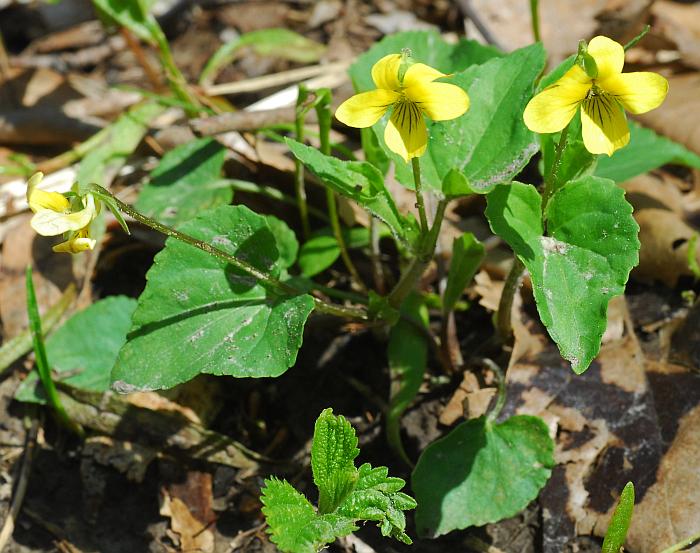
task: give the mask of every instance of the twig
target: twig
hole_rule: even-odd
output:
[[[203,90],[206,94],[212,96],[216,95],[237,94],[245,92],[253,92],[300,81],[309,78],[333,72],[344,72],[350,64],[350,61],[332,63],[299,68],[236,82],[224,83],[207,87]]]
[[[293,123],[295,119],[295,108],[290,106],[281,108],[257,111],[248,111],[228,112],[209,117],[192,119],[189,123],[193,131],[199,135],[206,136],[220,134],[232,131],[251,131],[276,125]],[[316,122],[315,111],[309,114],[308,122]]]
[[[497,38],[491,32],[482,20],[480,15],[471,5],[470,0],[457,0],[457,4],[464,16],[471,20],[473,22],[477,29],[486,41],[488,43],[502,50],[506,50]]]
[[[0,531],[0,552],[3,551],[9,539],[12,535],[15,527],[15,523],[21,509],[26,492],[31,466],[39,428],[39,418],[34,418],[30,429],[27,434],[25,442],[25,450],[16,487],[13,494],[9,511],[7,516]]]

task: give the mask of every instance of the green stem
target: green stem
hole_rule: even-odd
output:
[[[52,377],[46,353],[44,338],[42,328],[32,276],[32,267],[28,265],[26,271],[26,290],[27,308],[29,323],[35,355],[36,368],[47,398],[49,405],[53,408],[58,419],[64,426],[82,437],[83,433],[82,428],[70,419],[62,404]]]
[[[496,319],[497,331],[503,340],[508,340],[512,333],[512,326],[511,315],[514,296],[520,284],[525,265],[514,255],[514,262],[505,284],[499,303]],[[563,154],[567,144],[569,124],[561,132],[560,138],[555,148],[554,159],[550,168],[545,175],[542,205],[542,222],[546,229],[546,220],[545,216],[547,204],[556,190],[556,185]]]
[[[561,164],[563,153],[566,147],[568,138],[568,132],[570,124],[567,124],[561,132],[560,138],[555,148],[554,159],[544,178],[544,190],[542,206],[543,217],[548,202],[552,195],[556,190],[557,177]]]
[[[337,209],[337,201],[335,192],[326,186],[326,197],[329,217],[333,234],[339,247],[342,260],[352,278],[362,291],[367,292],[367,287],[353,263],[349,254],[348,248],[343,236]],[[331,156],[330,129],[331,129],[332,117],[330,106],[331,102],[331,93],[329,89],[321,89],[316,91],[317,99],[315,105],[319,126],[320,148],[321,153],[327,156]]]
[[[422,192],[422,187],[419,158],[414,156],[411,160],[414,180],[416,199],[416,206],[418,210],[422,232],[427,233],[429,228],[428,225],[424,200]]]
[[[384,295],[386,290],[386,286],[383,269],[381,261],[379,224],[377,219],[371,216],[369,221],[370,243],[370,260],[374,284],[376,290],[380,295]]]
[[[304,240],[308,240],[311,232],[309,223],[307,201],[305,185],[304,165],[300,160],[295,157],[295,171],[294,175],[295,191]],[[295,116],[295,134],[297,142],[304,143],[304,121],[308,110],[305,104],[308,97],[308,91],[304,85],[300,83],[299,88]]]
[[[541,41],[540,27],[539,8],[539,4],[538,0],[530,0],[531,22],[534,40],[536,43]]]
[[[519,288],[524,270],[524,265],[515,254],[513,264],[505,282],[501,297],[500,298],[498,309],[496,316],[496,325],[498,333],[503,340],[507,341],[510,337],[512,333],[512,320],[511,322],[512,308],[515,294]]]
[[[101,187],[94,184],[90,186],[100,195],[111,197],[119,209],[137,221],[165,235],[179,240],[203,251],[251,275],[266,287],[286,295],[296,296],[302,294],[303,292],[288,284],[277,279],[235,256],[217,248],[208,243],[165,225],[140,213],[131,206],[123,202]],[[367,314],[365,308],[343,306],[327,303],[317,298],[313,298],[316,310],[320,312],[347,318],[366,320]]]
[[[700,541],[700,533],[693,536],[666,549],[660,553],[674,553],[682,550]]]
[[[149,30],[158,48],[160,54],[159,58],[165,72],[168,83],[174,95],[187,104],[187,112],[188,116],[196,116],[202,108],[201,103],[189,90],[186,79],[177,66],[173,56],[166,37],[157,21],[151,15],[146,15]]]
[[[399,281],[389,295],[388,300],[389,305],[396,309],[398,309],[406,298],[414,289],[418,281],[423,274],[434,254],[435,248],[447,205],[447,199],[441,199],[438,204],[434,222],[428,233],[422,236],[421,242],[415,257],[401,277]]]
[[[506,375],[499,365],[487,358],[482,360],[485,365],[494,372],[497,378],[497,395],[496,402],[488,414],[486,419],[490,422],[494,422],[502,410],[505,404],[507,396]]]

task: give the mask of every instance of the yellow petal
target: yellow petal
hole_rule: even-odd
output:
[[[69,253],[76,254],[88,250],[93,250],[96,244],[96,240],[85,237],[76,237],[78,238],[73,238],[57,245],[52,248],[54,252],[63,253]]]
[[[610,156],[617,150],[627,145],[630,138],[629,130],[624,112],[621,105],[613,98],[606,95],[598,95],[586,100],[582,104],[581,118],[582,122],[582,132],[584,144],[587,150],[594,154],[606,154]]]
[[[407,97],[418,105],[425,115],[436,121],[453,119],[458,117],[465,113],[469,107],[469,98],[467,94],[461,87],[447,83],[424,83],[416,83],[407,88],[405,92]]]
[[[526,126],[532,131],[538,133],[552,133],[562,130],[572,119],[581,101],[583,101],[591,87],[591,81],[579,66],[574,66],[560,79],[532,98],[526,107],[523,115]]]
[[[389,107],[397,101],[399,97],[398,93],[389,90],[381,89],[358,94],[353,96],[341,104],[336,111],[336,118],[343,123],[351,127],[362,128],[370,127],[379,120]]]
[[[420,108],[411,102],[402,102],[396,105],[385,130],[384,139],[388,148],[398,154],[407,162],[410,158],[422,156],[427,146],[427,130]]]
[[[399,70],[402,58],[401,54],[391,54],[382,58],[374,64],[371,71],[372,77],[375,84],[378,89],[392,90],[397,91],[401,86],[399,79]]]
[[[70,208],[70,203],[66,197],[59,193],[55,192],[50,192],[36,188],[32,188],[28,190],[27,197],[30,209],[36,213],[40,211],[48,210],[61,213],[66,211]]]
[[[621,73],[624,65],[624,57],[625,55],[623,46],[610,38],[603,36],[596,36],[588,43],[588,52],[594,59],[596,63],[598,71],[597,80],[604,80],[610,77]]]
[[[76,212],[68,214],[47,210],[42,210],[36,213],[32,218],[30,222],[33,229],[39,234],[43,236],[53,236],[62,234],[71,231],[79,231],[88,225],[96,215],[95,209],[87,208]]]
[[[446,75],[435,69],[427,65],[420,63],[415,63],[406,70],[403,81],[403,86],[408,88],[418,84],[422,84],[429,83],[439,78],[447,76]]]
[[[616,97],[629,113],[638,114],[645,113],[659,106],[664,100],[668,91],[668,81],[661,75],[650,72],[632,72],[613,76],[599,83],[600,87],[606,92]]]

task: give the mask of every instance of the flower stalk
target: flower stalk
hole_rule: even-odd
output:
[[[415,157],[411,159],[416,199],[416,207],[418,210],[422,233],[427,233],[429,229],[426,212],[424,198],[422,192],[422,187],[419,158]]]
[[[398,309],[402,304],[405,299],[415,288],[418,281],[433,257],[444,216],[447,204],[447,200],[443,198],[439,202],[437,206],[435,218],[433,224],[428,233],[423,235],[416,255],[402,275],[399,281],[391,292],[388,297],[388,302],[391,307]]]
[[[307,199],[305,185],[305,172],[303,163],[299,160],[295,158],[295,170],[294,174],[295,192],[304,240],[308,240],[311,233],[308,212]],[[304,143],[304,122],[309,109],[306,104],[309,94],[308,90],[303,84],[299,84],[295,115],[295,134],[297,142]]]
[[[364,293],[368,290],[358,271],[352,261],[344,238],[342,232],[337,207],[337,200],[335,192],[326,186],[326,196],[329,218],[333,234],[339,247],[341,258],[345,266],[356,284]],[[315,92],[316,98],[314,103],[319,125],[320,150],[324,155],[331,156],[330,130],[332,121],[332,115],[330,107],[331,99],[331,93],[329,89],[320,89]]]

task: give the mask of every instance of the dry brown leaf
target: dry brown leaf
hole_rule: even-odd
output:
[[[640,227],[639,237],[641,244],[639,265],[634,269],[634,276],[650,281],[657,280],[673,287],[681,276],[693,276],[687,261],[689,240],[696,231],[685,222],[676,213],[663,209],[645,209],[635,213],[635,217]],[[700,256],[696,251],[696,258],[700,263]]]
[[[493,312],[497,311],[500,299],[504,285],[504,281],[493,281],[486,271],[481,270],[474,277],[475,284],[474,289],[475,293],[480,297],[479,302],[480,305]]]
[[[33,265],[34,282],[40,313],[57,301],[65,289],[72,283],[81,288],[80,283],[91,254],[76,256],[54,253],[51,248],[52,242],[51,238],[38,237],[29,225],[31,214],[24,214],[16,217],[15,224],[7,232],[3,241],[0,259],[0,316],[3,326],[3,338],[9,339],[21,332],[27,324],[25,285],[25,272],[27,265]]]
[[[664,103],[658,108],[639,117],[641,122],[646,126],[650,127],[659,133],[685,146],[696,153],[700,154],[700,93],[700,73],[690,73],[692,74],[674,75],[669,77],[669,93]]]
[[[652,6],[651,11],[655,18],[655,30],[671,41],[676,44],[682,55],[683,62],[700,68],[700,4],[684,4],[663,0],[657,0]]]
[[[128,479],[135,482],[142,482],[149,464],[157,455],[157,451],[134,442],[119,441],[107,436],[94,436],[86,439],[82,449],[82,457],[90,457],[100,464],[114,467],[119,471],[126,474]]]
[[[630,550],[639,553],[655,553],[697,533],[700,526],[700,469],[697,462],[700,457],[700,405],[680,419],[675,438],[657,470],[655,484],[649,488],[635,508],[628,536],[628,543]],[[683,551],[698,553],[700,549],[700,545]]]
[[[637,32],[651,0],[580,0],[576,2],[563,2],[555,0],[541,0],[540,5],[541,31],[543,41],[548,53],[551,65],[557,63],[576,50],[579,39],[588,39],[599,33],[621,40],[634,36]],[[493,35],[497,37],[505,48],[511,50],[529,45],[533,40],[529,3],[521,0],[474,0],[470,3]]]
[[[682,216],[684,212],[686,201],[675,180],[666,174],[652,174],[648,173],[633,178],[621,184],[626,193],[626,198],[632,205],[636,211],[648,208],[657,208],[669,210]]]
[[[196,519],[182,500],[176,497],[172,498],[166,495],[160,510],[160,515],[171,518],[171,529],[180,537],[180,551],[185,552],[212,553],[214,550],[215,541],[213,532]]]
[[[441,412],[439,418],[440,424],[450,426],[463,417],[470,418],[474,418],[484,414],[492,396],[496,390],[492,388],[481,390],[477,379],[473,372],[469,371],[465,371],[463,375],[463,379],[459,386]],[[485,395],[480,392],[486,392],[488,389],[486,405],[482,405]],[[469,401],[468,405],[465,401]]]

